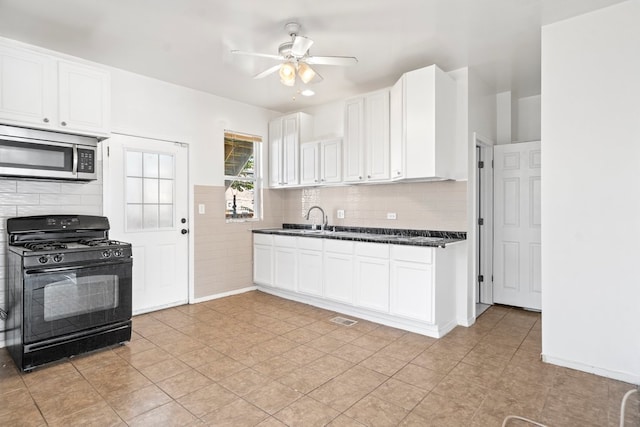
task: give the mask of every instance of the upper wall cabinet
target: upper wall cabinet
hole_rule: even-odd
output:
[[[0,123],[103,137],[110,136],[110,77],[108,73],[97,68],[71,62],[25,49],[5,46],[0,46]]]
[[[313,186],[329,184],[340,183],[342,168],[341,162],[342,154],[342,140],[338,138],[307,143],[301,145],[301,163],[300,161],[301,173],[300,184]]]
[[[383,90],[346,101],[345,106],[344,157],[344,182],[351,183],[382,181],[386,181],[390,178],[389,169],[390,144],[389,131],[389,90]]]
[[[456,85],[453,79],[436,66],[431,66],[405,73],[393,87],[390,94],[391,172],[391,180],[420,180],[453,178],[455,167],[456,109]]]
[[[277,118],[270,122],[269,127],[269,183],[272,188],[295,186],[299,185],[300,176],[299,169],[299,151],[300,143],[309,140],[312,134],[312,116],[299,112]]]

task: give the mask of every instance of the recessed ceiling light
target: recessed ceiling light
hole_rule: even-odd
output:
[[[315,95],[315,92],[312,90],[310,89],[306,89],[302,91],[301,94],[302,95],[307,97]]]

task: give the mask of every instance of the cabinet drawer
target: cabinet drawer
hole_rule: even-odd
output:
[[[254,244],[271,245],[272,245],[273,241],[273,235],[253,233],[253,238]]]
[[[433,263],[433,253],[434,249],[430,247],[425,247],[398,245],[392,245],[391,252],[391,256],[393,260],[396,260],[412,262],[425,263],[429,264]]]
[[[319,238],[300,237],[298,240],[298,248],[301,249],[321,251],[323,247],[323,239]]]
[[[389,244],[370,243],[366,243],[358,242],[355,247],[355,251],[356,255],[361,256],[378,258],[387,259],[389,258]]]
[[[346,254],[353,254],[353,245],[354,245],[352,241],[345,241],[326,239],[324,243],[324,247],[326,252],[330,252]]]
[[[279,247],[296,248],[297,246],[296,241],[296,237],[290,236],[281,236],[277,235],[275,236],[274,237],[274,242],[275,246]]]

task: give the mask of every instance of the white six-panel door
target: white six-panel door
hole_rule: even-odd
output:
[[[540,141],[502,145],[494,146],[494,287],[493,292],[494,302],[532,309],[541,310],[541,223],[540,218],[541,150]]]
[[[187,169],[188,149],[181,144],[122,135],[114,135],[103,143],[108,147],[108,154],[105,158],[105,211],[110,221],[111,229],[110,238],[131,242],[133,254],[133,313],[140,313],[188,302],[189,268],[188,258],[189,248],[188,174]]]

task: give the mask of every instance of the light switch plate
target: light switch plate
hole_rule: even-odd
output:
[[[392,220],[398,219],[397,218],[397,216],[395,212],[391,212],[387,213],[387,219]]]
[[[344,219],[345,217],[345,211],[342,209],[338,209],[336,215],[338,219]]]
[[[205,214],[205,204],[199,204],[198,207],[198,213],[201,214]]]

